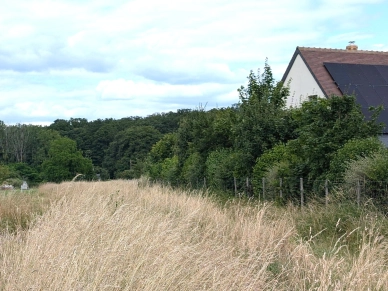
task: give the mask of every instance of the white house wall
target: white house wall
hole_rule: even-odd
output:
[[[290,95],[287,99],[287,107],[298,107],[302,103],[307,100],[308,100],[308,96],[315,95],[320,97],[324,97],[324,94],[310,72],[308,68],[303,60],[299,54],[298,54],[285,80],[285,86],[289,83],[290,89]]]

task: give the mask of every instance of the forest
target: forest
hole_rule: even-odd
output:
[[[207,187],[232,193],[237,181],[242,184],[249,178],[249,195],[258,197],[261,191],[263,178],[271,185],[279,186],[279,180],[286,194],[283,199],[295,199],[298,180],[303,177],[306,189],[312,190],[318,182],[328,180],[339,184],[361,179],[378,182],[388,181],[388,152],[378,138],[385,126],[376,121],[383,108],[371,108],[371,117],[366,119],[352,95],[339,96],[323,99],[313,96],[297,108],[285,108],[285,102],[290,90],[287,85],[275,80],[267,61],[262,71],[251,71],[244,86],[237,89],[239,102],[225,108],[208,109],[200,106],[194,109],[180,109],[175,112],[157,113],[144,117],[127,117],[120,119],[101,119],[90,121],[84,118],[58,119],[48,126],[39,126],[22,124],[7,125],[0,121],[0,182],[19,187],[24,179],[32,186],[45,182],[56,182],[69,181],[79,174],[83,180],[133,179],[145,176],[154,181],[166,182],[173,186],[198,187]]]

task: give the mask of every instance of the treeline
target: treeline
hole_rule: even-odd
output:
[[[156,114],[145,117],[130,117],[117,120],[113,119],[100,119],[88,122],[85,118],[73,118],[69,120],[57,119],[49,126],[39,126],[19,124],[15,125],[6,125],[0,121],[0,183],[18,186],[26,179],[31,185],[47,181],[54,182],[59,182],[72,179],[78,174],[83,174],[80,178],[90,180],[100,179],[104,180],[116,178],[136,178],[143,174],[144,161],[152,146],[166,134],[178,130],[180,120],[192,111],[186,108],[175,112]]]
[[[207,186],[214,189],[233,190],[234,179],[243,180],[248,177],[252,183],[252,195],[260,194],[263,177],[270,183],[278,183],[279,178],[285,178],[284,191],[292,199],[297,186],[293,181],[304,179],[306,189],[313,188],[315,182],[328,179],[339,181],[363,177],[379,180],[388,180],[388,153],[377,137],[382,131],[383,125],[376,122],[380,109],[371,107],[371,117],[366,120],[353,96],[333,96],[328,99],[321,99],[313,96],[299,108],[285,108],[285,102],[289,92],[288,87],[274,79],[270,66],[266,63],[263,72],[250,72],[246,86],[238,88],[239,102],[229,107],[206,110],[206,108],[186,109],[144,117],[131,117],[118,120],[110,119],[90,121],[82,118],[73,118],[69,120],[58,120],[46,127],[27,125],[1,126],[1,167],[0,177],[2,181],[9,179],[26,179],[31,183],[69,180],[81,172],[83,179],[131,179],[146,175],[154,180],[160,180],[174,185],[197,186],[206,181]]]

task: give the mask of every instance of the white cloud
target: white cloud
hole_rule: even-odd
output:
[[[189,108],[208,102],[211,106],[232,104],[238,100],[236,89],[245,82],[249,71],[262,67],[267,56],[277,80],[281,78],[296,46],[311,46],[344,48],[349,40],[355,40],[361,48],[375,48],[375,44],[386,44],[385,36],[366,28],[376,19],[385,19],[382,9],[387,6],[387,0],[345,0],[341,1],[327,0],[274,1],[262,0],[179,0],[162,1],[140,0],[113,0],[109,2],[102,0],[81,1],[69,0],[19,0],[7,2],[0,11],[0,82],[1,118],[11,120],[12,116],[31,121],[71,117],[100,118],[150,114],[155,111]],[[387,50],[387,44],[376,47],[380,50]],[[381,8],[371,14],[373,7]]]
[[[195,85],[173,85],[165,83],[139,82],[135,82],[131,80],[117,79],[119,80],[104,80],[99,83],[96,89],[98,95],[101,99],[106,100],[112,99],[114,100],[121,99],[132,100],[140,102],[144,102],[144,98],[156,99],[157,98],[175,98],[196,97],[200,98],[212,94],[217,93],[222,90],[222,85],[218,84],[210,83]]]

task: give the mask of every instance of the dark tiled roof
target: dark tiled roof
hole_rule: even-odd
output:
[[[359,50],[331,49],[301,47],[297,47],[293,57],[283,77],[282,81],[284,81],[297,55],[299,54],[302,58],[324,93],[329,98],[332,94],[341,96],[342,94],[326,69],[323,62],[337,63],[358,64],[383,65],[388,65],[388,52],[368,51]]]
[[[386,74],[388,63],[388,52],[354,50],[328,49],[301,47],[297,47],[295,52],[283,77],[282,80],[284,82],[297,56],[300,55],[314,78],[324,94],[328,97],[335,95],[342,96],[344,91],[350,91],[356,93],[357,102],[361,105],[363,113],[368,117],[370,114],[368,107],[382,105],[385,107],[379,118],[385,125],[384,133],[388,133],[388,111],[386,96],[388,80]],[[339,70],[335,76],[330,75],[327,66],[332,66],[334,70]],[[369,73],[372,69],[382,72],[375,74],[365,73],[368,69]],[[350,77],[352,74],[351,80],[345,79]],[[357,75],[357,70],[362,72]],[[384,71],[383,75],[380,74]]]

